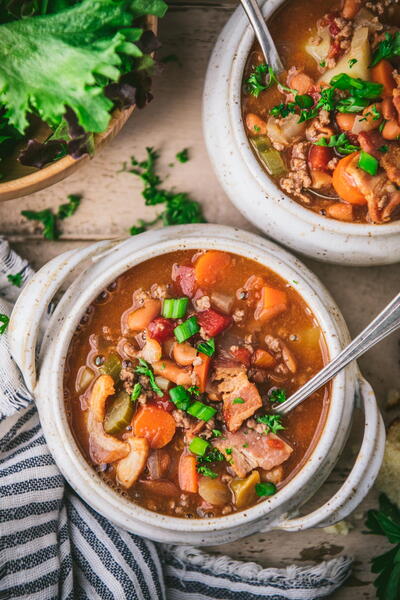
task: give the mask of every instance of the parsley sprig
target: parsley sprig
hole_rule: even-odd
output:
[[[13,274],[8,274],[7,277],[8,281],[13,285],[19,288],[22,286],[23,282],[22,274],[20,271],[19,273]]]
[[[139,365],[135,369],[136,373],[144,375],[148,377],[150,386],[153,391],[160,397],[161,397],[165,394],[158,385],[155,379],[154,373],[151,369],[149,364],[143,359],[139,358]]]
[[[387,552],[372,559],[372,563],[371,570],[378,575],[374,582],[379,600],[397,600],[400,596],[400,510],[393,504],[388,499],[384,494],[381,494],[379,501],[379,510],[375,509],[368,511],[365,524],[371,534],[386,536],[390,543],[395,544],[393,548]]]
[[[25,210],[21,211],[21,215],[30,220],[40,222],[43,226],[43,238],[50,240],[57,240],[60,236],[57,220],[62,220],[73,215],[77,210],[81,201],[81,196],[77,195],[68,195],[68,202],[60,205],[55,215],[50,208],[39,211]]]
[[[125,167],[121,169],[137,176],[143,181],[144,187],[142,193],[146,206],[164,205],[164,210],[151,221],[139,220],[135,225],[130,228],[131,236],[146,231],[148,227],[160,222],[165,226],[178,224],[197,223],[205,222],[201,206],[198,202],[191,199],[187,193],[167,190],[161,187],[162,181],[156,170],[156,165],[159,155],[157,151],[150,147],[146,148],[147,155],[146,159],[139,162],[135,157],[131,157],[131,169]]]
[[[386,33],[384,40],[381,41],[376,48],[373,54],[371,65],[371,68],[375,66],[383,59],[390,59],[396,56],[400,56],[400,33],[399,31],[394,34]]]
[[[199,456],[197,459],[197,469],[198,473],[213,479],[219,476],[211,467],[213,463],[219,462],[225,460],[224,455],[216,448],[212,448],[203,456]]]
[[[345,133],[342,133],[338,135],[332,135],[329,139],[324,137],[315,142],[315,145],[333,148],[336,148],[339,153],[345,155],[350,154],[359,150],[360,148],[359,146],[352,144]]]
[[[4,334],[8,326],[10,320],[8,316],[4,314],[0,314],[0,335]]]
[[[256,418],[257,422],[265,425],[269,432],[276,434],[278,431],[286,429],[285,428],[282,423],[282,416],[278,414],[272,415],[264,415]]]

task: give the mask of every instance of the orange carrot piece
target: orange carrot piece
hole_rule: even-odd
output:
[[[257,349],[254,354],[252,360],[253,364],[257,367],[264,368],[268,368],[274,365],[276,361],[274,357],[268,352],[262,349]]]
[[[170,442],[174,436],[176,428],[175,419],[166,411],[154,405],[145,405],[139,409],[133,420],[133,424],[134,432],[136,437],[146,438],[152,448],[162,448]]]
[[[197,375],[198,381],[198,386],[201,393],[205,393],[207,383],[208,375],[211,363],[211,357],[205,354],[199,352],[198,356],[202,359],[202,363],[194,367],[195,374]]]
[[[283,291],[268,286],[264,286],[261,291],[261,298],[257,305],[254,315],[255,319],[265,321],[276,316],[287,309],[287,294]]]
[[[179,485],[182,491],[192,493],[198,493],[198,484],[197,461],[195,456],[188,454],[183,454],[182,452],[179,462],[178,473]]]
[[[226,252],[210,250],[201,255],[197,260],[195,264],[195,277],[196,281],[199,286],[209,286],[214,284],[225,275],[224,274],[231,264],[231,257]]]
[[[371,78],[373,82],[379,83],[383,85],[383,96],[393,96],[393,91],[396,87],[395,81],[393,77],[393,67],[389,61],[383,58],[377,65],[371,68]]]
[[[342,202],[337,202],[327,207],[327,215],[332,218],[335,219],[348,222],[352,222],[354,217],[353,212],[353,206],[350,204]]]
[[[364,196],[354,184],[352,184],[352,180],[346,173],[347,168],[358,153],[353,153],[341,159],[337,164],[333,173],[332,182],[333,186],[339,197],[343,200],[351,204],[364,205],[368,203]]]

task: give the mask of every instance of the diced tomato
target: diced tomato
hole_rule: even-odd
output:
[[[167,339],[173,336],[175,322],[162,317],[158,317],[150,322],[147,329],[150,337],[156,340],[161,343]]]
[[[175,405],[170,401],[168,396],[165,394],[160,398],[156,396],[155,397],[152,403],[153,404],[162,409],[170,413],[175,409]]]
[[[231,352],[232,356],[239,362],[243,364],[248,367],[250,366],[251,362],[251,354],[249,350],[247,348],[243,347],[238,347],[231,350]]]
[[[195,272],[194,267],[183,266],[174,264],[172,270],[172,280],[176,282],[180,287],[184,295],[192,298],[195,292],[196,287]]]
[[[219,334],[231,324],[232,318],[229,316],[220,314],[212,309],[208,309],[208,310],[198,313],[197,317],[199,325],[203,328],[205,332],[208,336],[213,337]]]

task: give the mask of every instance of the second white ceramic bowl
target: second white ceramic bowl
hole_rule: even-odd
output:
[[[289,282],[296,282],[296,288],[313,312],[322,330],[330,357],[334,357],[349,340],[348,332],[340,312],[331,297],[315,276],[298,261],[278,246],[259,237],[236,229],[214,225],[186,225],[150,232],[124,240],[99,242],[83,249],[66,252],[52,260],[37,273],[23,289],[12,314],[9,327],[9,339],[11,351],[22,372],[28,388],[34,395],[47,443],[62,473],[79,495],[96,510],[121,527],[157,541],[206,545],[225,543],[261,531],[279,528],[293,531],[314,526],[326,526],[344,518],[361,502],[375,480],[382,459],[385,435],[383,425],[372,390],[353,364],[334,379],[326,422],[318,442],[301,470],[275,495],[248,509],[219,518],[187,520],[151,512],[120,495],[104,482],[84,458],[70,429],[63,394],[64,365],[72,336],[87,307],[117,277],[133,266],[156,256],[180,249],[220,249],[250,258],[268,267]],[[318,490],[333,468],[347,439],[357,397],[365,413],[365,431],[360,453],[350,474],[339,490],[322,506],[306,516],[290,518]],[[40,327],[50,302],[62,285],[66,290],[46,327],[44,338],[39,338]]]
[[[321,216],[305,208],[290,198],[271,180],[254,155],[247,138],[242,120],[241,107],[242,80],[245,64],[255,36],[240,5],[227,23],[218,39],[210,59],[205,83],[203,103],[203,126],[208,152],[214,169],[229,198],[248,220],[268,235],[291,248],[319,260],[347,265],[367,266],[394,263],[400,261],[400,220],[382,225],[356,224],[341,222]],[[264,17],[269,18],[285,0],[268,0],[262,7]]]

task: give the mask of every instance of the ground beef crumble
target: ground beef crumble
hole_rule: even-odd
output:
[[[303,193],[303,189],[311,187],[312,181],[308,169],[307,158],[309,147],[309,143],[304,141],[293,144],[292,155],[290,163],[290,170],[287,176],[281,179],[280,182],[281,188],[290,195],[295,195],[305,203],[309,205],[311,201],[307,195]]]

